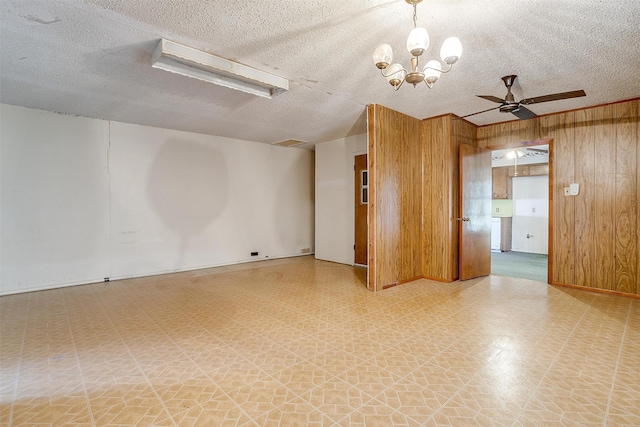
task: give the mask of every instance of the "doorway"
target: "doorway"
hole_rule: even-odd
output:
[[[491,273],[495,275],[522,278],[544,282],[548,282],[549,272],[549,219],[550,205],[549,192],[551,151],[550,144],[516,146],[492,151],[492,218]]]
[[[354,265],[359,266],[366,266],[368,263],[368,182],[369,184],[367,165],[367,154],[355,155],[354,166],[354,188],[355,192],[354,196],[355,214],[354,227],[355,231],[354,242]]]

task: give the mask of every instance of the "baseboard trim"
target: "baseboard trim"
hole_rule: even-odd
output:
[[[177,273],[188,272],[220,267],[257,262],[289,258],[309,256],[315,256],[315,252],[301,254],[291,254],[255,259],[248,259],[210,265],[198,266],[181,269],[157,271],[123,276],[103,276],[110,278],[106,282],[104,278],[94,279],[89,279],[82,281],[63,283],[56,283],[20,289],[13,289],[6,291],[0,290],[0,297],[5,296],[33,292],[37,292],[58,289],[67,287],[88,285],[102,283],[109,283],[120,280],[134,279],[134,278],[158,276]]]
[[[599,288],[595,288],[577,285],[554,282],[548,284],[552,286],[562,287],[580,290],[597,293],[611,295],[640,299],[640,295],[604,289]]]

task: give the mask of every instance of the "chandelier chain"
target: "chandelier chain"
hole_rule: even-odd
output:
[[[414,28],[418,27],[417,26],[416,21],[417,23],[417,2],[415,1],[413,1],[413,20]]]

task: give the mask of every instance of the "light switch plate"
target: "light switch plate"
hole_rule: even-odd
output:
[[[579,193],[579,184],[577,183],[571,183],[569,187],[570,191],[570,195],[575,196],[577,196]]]

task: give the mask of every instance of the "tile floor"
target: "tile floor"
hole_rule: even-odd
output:
[[[397,426],[496,425],[519,426],[575,425],[586,426],[640,425],[640,300],[554,287],[522,279],[492,277],[450,284],[421,280],[376,293],[366,291],[364,270],[303,257],[0,297],[1,323],[0,426],[127,426]]]

